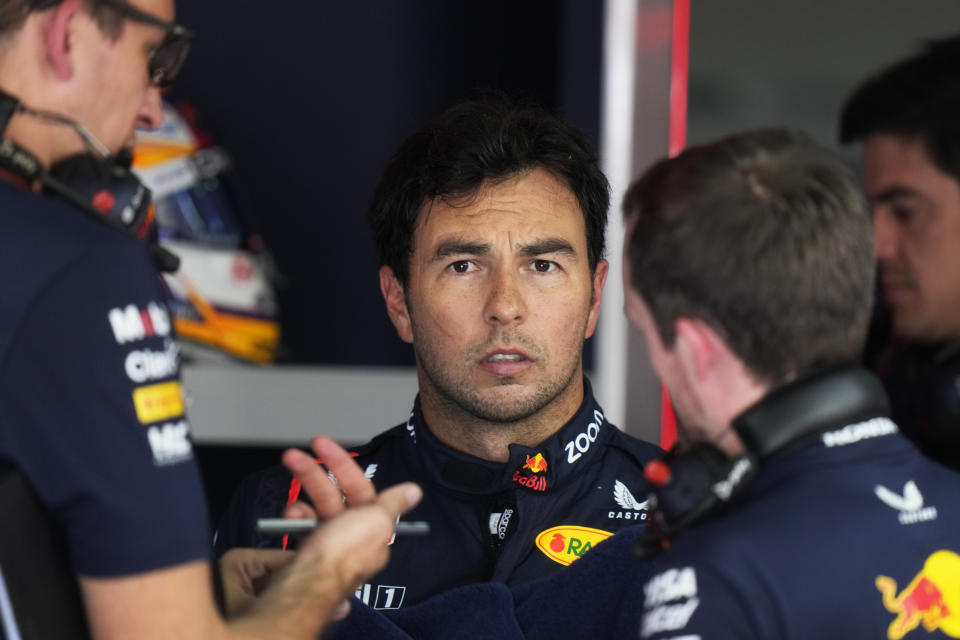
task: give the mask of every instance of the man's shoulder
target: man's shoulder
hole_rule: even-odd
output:
[[[7,280],[3,287],[5,300],[16,300],[20,309],[28,305],[32,297],[57,278],[82,279],[89,285],[91,280],[104,283],[103,288],[114,289],[114,280],[121,288],[124,281],[132,281],[138,291],[143,288],[143,278],[154,277],[154,272],[143,244],[134,238],[104,225],[60,200],[23,191],[0,181],[0,271],[18,273],[16,281]]]
[[[814,450],[820,445],[813,445],[807,455],[798,454],[797,461],[808,465],[804,471],[790,466],[770,483],[763,476],[738,500],[727,506],[718,514],[692,526],[675,541],[671,549],[674,556],[707,563],[718,568],[742,568],[756,560],[777,564],[802,563],[795,568],[801,573],[809,568],[810,558],[823,558],[835,554],[868,558],[885,554],[887,546],[918,524],[923,538],[931,542],[948,539],[940,535],[960,527],[960,518],[945,508],[937,509],[960,489],[960,474],[921,455],[912,448],[901,448],[898,435],[884,455],[868,455],[858,460],[844,460],[845,464],[817,465],[816,460],[828,457]],[[836,527],[839,522],[853,536],[838,536]],[[790,554],[783,554],[783,548],[793,549]]]
[[[356,455],[358,461],[380,457],[387,457],[398,454],[404,443],[404,438],[410,438],[407,427],[407,423],[401,423],[380,433],[364,444],[349,448],[350,452]]]
[[[611,433],[608,442],[608,450],[619,453],[636,463],[641,467],[651,460],[661,457],[665,453],[662,448],[654,444],[626,433],[613,425],[608,425]]]
[[[0,180],[0,224],[5,232],[0,237],[0,243],[4,248],[3,255],[12,254],[26,262],[48,261],[52,258],[68,259],[94,245],[119,251],[126,251],[138,246],[136,239],[95,220],[88,214],[58,198],[31,193]]]

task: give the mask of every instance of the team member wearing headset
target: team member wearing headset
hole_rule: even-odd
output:
[[[172,81],[184,59],[191,34],[173,21],[173,0],[4,0],[0,8],[0,267],[5,271],[0,306],[0,458],[15,464],[65,535],[93,638],[314,638],[357,582],[386,562],[386,540],[399,513],[416,500],[416,487],[400,487],[348,519],[338,519],[307,540],[295,558],[278,561],[262,554],[230,567],[229,585],[237,574],[248,580],[278,563],[288,563],[276,581],[238,617],[225,624],[214,605],[203,494],[194,462],[178,377],[178,358],[151,255],[165,268],[173,268],[176,261],[133,236],[148,233],[146,192],[131,180],[120,151],[131,144],[135,127],[154,128],[161,124],[160,87]]]

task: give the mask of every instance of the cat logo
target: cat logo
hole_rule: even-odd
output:
[[[561,525],[541,532],[536,539],[536,546],[552,560],[563,565],[569,565],[580,557],[594,546],[614,534],[597,529],[572,525]]]

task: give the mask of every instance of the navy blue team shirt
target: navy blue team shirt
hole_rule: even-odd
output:
[[[0,179],[0,408],[0,456],[20,468],[65,534],[75,570],[81,575],[107,577],[138,573],[209,557],[209,543],[203,494],[192,452],[180,383],[178,354],[172,340],[172,322],[163,302],[163,291],[144,247],[134,239],[101,224],[57,198],[36,195]]]

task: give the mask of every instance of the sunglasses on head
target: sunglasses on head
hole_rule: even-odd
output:
[[[194,35],[191,31],[180,25],[159,18],[136,7],[131,5],[125,0],[100,0],[101,3],[108,6],[127,19],[161,28],[167,33],[163,42],[154,50],[148,62],[148,73],[152,84],[161,88],[170,86],[176,78],[189,52]]]

